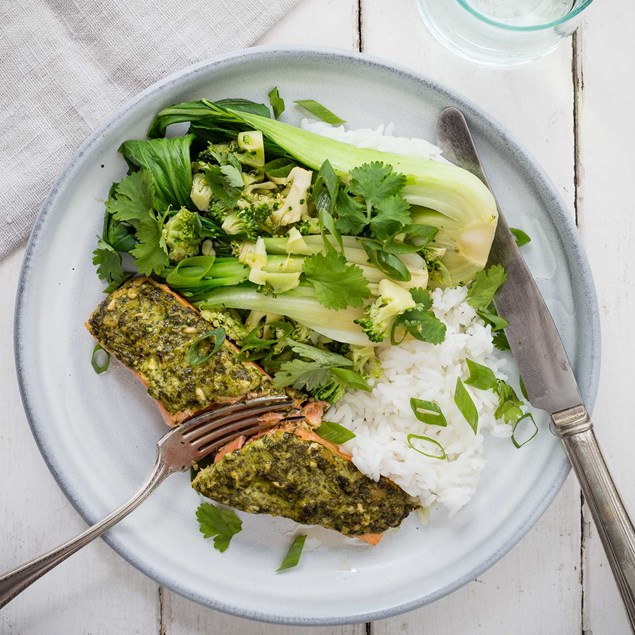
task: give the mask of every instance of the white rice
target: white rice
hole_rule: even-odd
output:
[[[398,346],[381,347],[379,354],[383,370],[382,378],[373,382],[373,392],[351,391],[325,414],[325,419],[339,423],[353,431],[357,436],[341,447],[352,456],[353,463],[364,473],[377,481],[382,474],[394,481],[408,493],[419,498],[425,508],[439,502],[452,515],[468,502],[474,493],[485,462],[483,443],[485,430],[498,437],[508,437],[511,433],[510,426],[496,421],[494,415],[498,397],[491,391],[467,387],[479,414],[478,433],[474,433],[454,402],[457,377],[469,378],[465,358],[490,367],[499,378],[507,379],[504,370],[506,362],[495,354],[490,325],[485,325],[466,301],[466,287],[432,291],[434,314],[447,325],[446,339],[440,345],[436,345],[409,339]],[[415,417],[410,405],[411,397],[437,402],[447,420],[447,428],[422,423]],[[446,461],[424,456],[410,447],[406,439],[409,434],[423,435],[439,441],[447,455]]]
[[[471,499],[486,461],[484,454],[484,431],[498,437],[510,437],[512,427],[494,420],[497,398],[493,392],[466,387],[478,411],[478,433],[474,433],[454,402],[457,377],[468,379],[467,358],[491,368],[500,379],[507,379],[504,370],[506,361],[495,353],[490,326],[485,324],[466,301],[466,287],[433,290],[433,312],[448,326],[445,341],[437,346],[411,339],[398,346],[381,347],[379,354],[383,369],[383,377],[372,382],[373,392],[351,391],[325,414],[325,420],[336,422],[352,430],[357,436],[342,446],[363,473],[376,480],[382,475],[391,479],[410,494],[419,498],[425,509],[438,503],[453,515]],[[375,129],[348,130],[304,118],[301,125],[305,129],[358,146],[444,161],[439,148],[425,140],[394,136],[392,123]],[[447,420],[447,428],[421,423],[413,414],[410,404],[411,397],[437,402]],[[441,460],[425,456],[410,447],[406,439],[410,433],[436,439],[447,453],[447,460]]]

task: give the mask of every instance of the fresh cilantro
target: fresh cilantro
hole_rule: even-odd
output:
[[[475,275],[467,294],[467,301],[476,310],[486,311],[490,305],[496,292],[506,280],[507,274],[502,265],[497,264],[479,272]]]
[[[280,97],[279,92],[277,87],[274,87],[268,94],[269,99],[273,112],[275,119],[279,119],[280,115],[284,112],[285,108],[285,104],[284,100]]]
[[[97,268],[97,273],[100,279],[109,284],[105,291],[109,293],[119,287],[131,274],[124,272],[122,265],[122,259],[120,254],[110,245],[102,240],[98,240],[98,247],[93,252],[93,257],[92,262]]]
[[[232,209],[240,197],[242,189],[242,178],[240,187],[233,185],[229,178],[222,170],[221,166],[213,165],[209,165],[204,172],[205,180],[209,185],[213,193],[215,198],[219,200],[227,209]]]
[[[306,100],[296,100],[294,103],[305,109],[317,118],[331,125],[341,125],[347,122],[335,114],[317,101],[310,99]]]
[[[445,340],[446,330],[446,325],[431,312],[432,301],[429,290],[421,288],[413,288],[410,293],[417,304],[415,308],[406,311],[396,318],[391,330],[391,342],[398,345],[408,333],[416,339],[434,344],[439,344]],[[402,335],[401,340],[396,339],[398,334]]]
[[[386,239],[392,235],[410,222],[410,205],[401,195],[395,195],[380,201],[374,206],[376,213],[370,221],[370,228],[373,235],[380,239]]]
[[[138,270],[145,275],[150,275],[153,273],[160,274],[165,267],[169,264],[169,259],[165,243],[162,232],[163,224],[163,219],[151,211],[143,219],[136,221],[136,235],[139,242],[132,250],[131,253],[135,260]]]
[[[429,310],[432,306],[432,299],[429,290],[424,288],[414,288],[409,290],[413,299],[417,304],[417,310]]]
[[[472,429],[475,435],[477,432],[479,415],[475,405],[470,395],[460,378],[457,378],[454,399],[455,404]]]
[[[479,310],[478,309],[477,313],[485,322],[490,324],[492,332],[500,331],[504,329],[508,326],[508,322],[503,318],[499,316],[492,303],[487,311]]]
[[[151,176],[147,170],[142,169],[123,178],[116,186],[113,193],[106,203],[106,211],[119,221],[128,221],[134,226],[136,222],[145,219],[153,208],[154,204],[153,194],[154,190]]]
[[[298,389],[305,389],[310,392],[327,383],[331,376],[331,369],[352,366],[352,361],[341,355],[292,340],[287,337],[287,342],[294,352],[310,361],[297,358],[282,364],[279,371],[275,374],[273,382],[276,387],[285,387],[290,385]]]
[[[498,380],[495,389],[499,399],[497,408],[495,412],[495,418],[503,421],[506,423],[515,423],[524,414],[522,409],[523,401],[519,399],[512,387],[502,380]]]
[[[497,331],[493,336],[492,340],[495,347],[500,350],[505,351],[510,350],[510,346],[507,337],[503,331]]]
[[[348,429],[336,423],[325,421],[324,420],[314,432],[323,439],[331,443],[338,445],[340,445],[356,437],[354,433]]]
[[[295,567],[299,562],[307,536],[305,535],[298,535],[294,540],[290,548],[281,564],[275,572],[280,572]]]
[[[325,254],[318,254],[308,257],[304,260],[303,271],[307,281],[313,285],[317,299],[324,306],[330,309],[344,309],[348,306],[358,307],[362,305],[364,300],[370,296],[368,283],[360,267],[348,263],[343,255],[332,251]]]
[[[394,173],[391,166],[376,161],[371,163],[364,164],[351,170],[351,180],[347,190],[343,190],[338,198],[337,212],[338,218],[338,229],[348,235],[359,235],[369,225],[372,236],[384,240],[395,234],[410,223],[410,205],[400,194],[406,182],[406,178],[403,174]]]
[[[510,227],[509,230],[514,235],[516,243],[519,248],[531,242],[531,237],[522,230],[517,228]]]
[[[213,537],[214,541],[214,548],[223,553],[228,547],[233,536],[242,530],[242,522],[233,510],[227,509],[222,509],[210,503],[203,503],[197,508],[196,515],[200,526],[200,530],[206,539]]]
[[[221,165],[220,169],[221,173],[225,176],[227,184],[231,187],[237,188],[242,190],[244,184],[241,170],[231,164]]]

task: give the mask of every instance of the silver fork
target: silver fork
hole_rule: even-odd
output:
[[[169,432],[159,440],[157,458],[152,472],[144,484],[130,500],[102,520],[76,537],[41,556],[0,576],[0,609],[39,578],[113,526],[135,509],[171,474],[188,469],[192,463],[200,460],[229,442],[243,435],[250,436],[268,427],[258,418],[265,413],[284,410],[294,404],[287,396],[273,396],[254,399],[219,408],[199,415]],[[289,416],[274,424],[303,420],[304,416]]]

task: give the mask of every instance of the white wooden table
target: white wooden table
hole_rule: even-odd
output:
[[[362,51],[407,65],[463,93],[495,116],[535,155],[559,188],[580,228],[597,284],[603,329],[603,371],[595,414],[597,433],[628,508],[635,513],[635,428],[633,379],[635,375],[635,262],[633,244],[635,237],[635,174],[631,147],[635,139],[635,124],[631,118],[635,52],[635,4],[620,0],[598,0],[589,10],[584,30],[549,57],[525,67],[501,71],[475,66],[448,53],[430,36],[420,20],[413,0],[304,0],[263,39],[264,44],[314,44]],[[161,588],[131,567],[99,540],[47,575],[0,612],[0,634],[130,634],[175,635],[197,633],[245,635],[322,634],[358,635],[435,634],[621,634],[629,631],[613,579],[574,478],[570,477],[550,509],[515,549],[482,576],[445,599],[411,613],[371,624],[331,628],[281,627],[250,622],[208,610]],[[31,436],[20,402],[14,367],[11,335],[15,292],[23,250],[0,263],[0,487],[3,510],[0,520],[0,569],[9,568],[78,533],[85,526],[50,476]]]

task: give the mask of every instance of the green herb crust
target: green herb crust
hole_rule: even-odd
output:
[[[250,513],[262,513],[287,517],[299,523],[324,526],[350,536],[381,533],[389,528],[398,526],[420,503],[383,476],[377,483],[361,473],[352,463],[321,443],[298,436],[293,430],[275,429],[246,444],[243,448],[224,455],[218,462],[202,469],[193,481],[193,487],[200,493],[216,501]]]
[[[165,287],[145,278],[137,278],[127,282],[104,300],[89,318],[87,328],[103,347],[138,375],[152,397],[158,400],[173,421],[178,422],[193,413],[210,407],[215,404],[232,402],[248,396],[265,395],[273,391],[270,378],[254,364],[238,360],[238,351],[234,345],[225,341],[220,349],[202,363],[193,366],[188,359],[192,344],[210,330],[210,324]],[[203,340],[199,347],[202,356],[214,348],[214,340]]]

